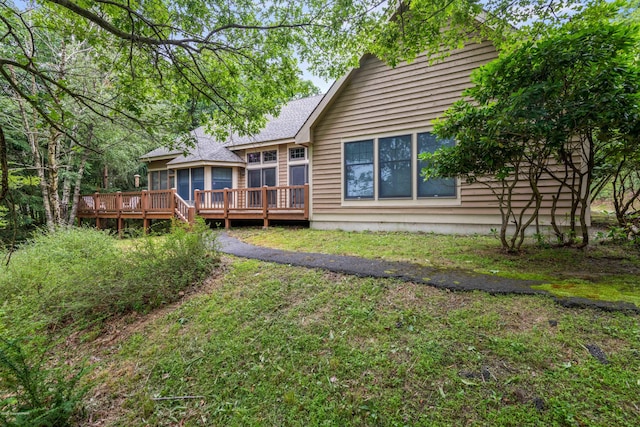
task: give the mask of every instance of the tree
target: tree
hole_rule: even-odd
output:
[[[513,192],[498,192],[500,203],[509,215],[503,215],[503,230],[509,225],[505,221],[515,220],[518,234],[537,218],[542,196],[536,186],[543,172],[557,182],[557,192],[552,198],[552,227],[561,239],[565,236],[558,224],[557,205],[562,193],[570,195],[568,244],[580,229],[582,238],[579,246],[587,245],[589,241],[587,211],[596,166],[609,161],[614,162],[616,153],[633,151],[638,131],[640,80],[636,47],[638,40],[637,27],[609,22],[610,14],[604,18],[571,21],[539,40],[525,42],[514,50],[500,55],[499,59],[478,70],[472,77],[475,86],[464,93],[472,101],[459,101],[446,114],[435,130],[442,137],[455,137],[458,143],[455,148],[426,156],[431,162],[426,175],[462,176],[471,181],[490,177],[489,185],[503,186],[527,176],[531,199],[519,209],[518,219],[511,213]],[[587,10],[577,17],[593,17],[593,10]],[[502,245],[509,249],[518,249],[508,245]],[[604,10],[613,10],[605,4]],[[612,144],[618,147],[611,151]]]
[[[393,65],[403,59],[410,60],[424,50],[436,59],[446,53],[445,47],[457,46],[473,34],[478,37],[491,36],[498,40],[507,23],[506,17],[521,21],[533,14],[549,16],[550,3],[539,0],[525,1],[532,9],[525,9],[506,0],[491,0],[483,4],[491,13],[484,15],[485,25],[476,17],[482,10],[474,0],[434,1],[349,0],[337,2],[323,0],[278,0],[266,2],[211,0],[154,1],[92,0],[40,0],[34,8],[22,10],[6,2],[0,3],[0,84],[5,92],[11,94],[38,129],[47,129],[51,159],[62,153],[74,157],[63,166],[62,179],[74,175],[66,168],[76,161],[78,170],[82,170],[83,156],[97,148],[86,139],[98,135],[91,126],[78,125],[78,112],[91,119],[83,122],[126,122],[128,127],[169,144],[175,140],[174,136],[201,122],[207,122],[211,132],[221,137],[233,130],[242,134],[254,133],[264,125],[266,114],[277,114],[279,107],[297,94],[310,89],[300,79],[298,58],[310,64],[313,70],[325,76],[336,77],[358,61],[363,52],[372,52]],[[94,94],[92,86],[78,82],[78,73],[64,72],[62,67],[51,67],[58,49],[81,43],[91,51],[92,76],[109,73],[109,80]],[[55,163],[40,164],[36,169],[50,172],[41,181],[45,203],[51,205],[48,222],[53,225],[72,218],[59,213],[69,200],[70,181],[57,182],[61,175]],[[170,126],[172,132],[157,132],[160,123]],[[7,159],[6,147],[0,144],[0,159]],[[552,4],[563,7],[574,2],[561,0]],[[1,177],[9,176],[5,167]]]

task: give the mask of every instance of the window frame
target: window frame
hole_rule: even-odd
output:
[[[375,153],[376,147],[374,139],[363,139],[352,141],[342,143],[343,156],[342,154],[343,176],[342,182],[343,188],[342,195],[344,200],[374,200],[376,196],[376,164],[375,159],[376,155]],[[372,184],[371,187],[371,195],[367,194],[361,195],[349,195],[350,188],[347,182],[347,171],[349,167],[367,166],[371,165]],[[347,145],[350,144],[371,144],[371,161],[361,161],[357,163],[348,164],[347,155]]]
[[[262,164],[270,164],[277,163],[278,159],[278,151],[277,149],[275,150],[270,150],[262,151]],[[267,156],[269,156],[269,159],[267,159]]]
[[[162,169],[160,170],[155,170],[149,171],[150,177],[149,185],[149,190],[155,191],[158,190],[167,190],[171,188],[170,181],[171,176],[168,169]],[[154,184],[159,184],[157,189]]]
[[[418,134],[427,133],[433,133],[431,128],[415,128],[413,129],[400,129],[396,131],[376,134],[362,135],[347,138],[343,138],[340,142],[341,156],[341,205],[346,207],[383,206],[397,207],[416,206],[458,206],[461,204],[460,183],[456,178],[454,196],[418,196],[418,179],[422,179],[420,175],[420,161],[418,157]],[[405,197],[380,197],[380,169],[379,140],[384,138],[399,137],[410,134],[411,142],[411,196]],[[347,197],[347,170],[346,159],[348,143],[372,140],[374,157],[373,162],[373,197]]]
[[[301,161],[303,161],[307,159],[307,151],[306,147],[290,147],[288,150],[289,153],[288,160],[292,162]],[[302,157],[295,156],[294,158],[293,154],[295,152],[299,152],[301,151],[302,153]]]
[[[256,152],[251,152],[246,154],[247,161],[247,165],[258,165],[262,163],[262,152],[258,151]],[[255,159],[257,156],[257,162]]]

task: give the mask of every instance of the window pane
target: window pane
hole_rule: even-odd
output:
[[[378,147],[379,161],[379,198],[412,197],[412,169],[411,165],[412,155],[412,148],[411,135],[405,135],[396,137],[380,138]]]
[[[177,171],[177,188],[179,196],[185,200],[189,200],[189,169],[181,169]]]
[[[373,145],[373,140],[345,143],[344,149],[345,155],[345,198],[372,198],[374,194]]]
[[[303,165],[295,165],[290,167],[290,171],[289,184],[292,185],[303,185],[308,182],[308,175],[307,164]]]
[[[277,152],[278,151],[275,150],[271,151],[267,151],[263,152],[263,162],[266,163],[272,163],[277,161]]]
[[[263,169],[263,180],[262,185],[265,186],[276,186],[276,169],[274,168],[265,168],[267,169]]]
[[[159,189],[164,190],[169,189],[168,180],[168,171],[160,171],[159,174]]]
[[[232,168],[218,168],[214,167],[212,170],[212,189],[216,190],[228,188],[232,188]]]
[[[191,190],[193,195],[195,194],[195,190],[204,190],[204,168],[192,168],[191,171]],[[190,200],[195,200],[195,196],[191,196]]]
[[[159,171],[153,171],[155,172],[151,172],[151,190],[156,190],[160,189],[160,175]]]
[[[261,169],[254,169],[252,170],[248,170],[247,175],[248,186],[249,188],[253,188],[260,187],[261,185]]]
[[[420,176],[420,171],[427,166],[427,162],[423,161],[419,161],[418,166],[418,176],[417,180],[418,186],[418,197],[454,197],[457,195],[456,188],[456,178],[433,178],[426,181]],[[439,140],[435,135],[428,133],[418,133],[418,153],[422,153],[427,152],[431,153],[442,147],[452,147],[455,142],[451,139]]]
[[[250,164],[259,164],[261,161],[261,153],[259,152],[255,152],[253,153],[248,153],[247,156],[247,162]]]
[[[295,147],[297,148],[292,148],[289,150],[290,156],[290,160],[304,160],[305,158],[305,148],[303,147]]]

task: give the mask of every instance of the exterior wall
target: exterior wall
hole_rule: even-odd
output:
[[[278,152],[278,177],[277,186],[284,186],[288,185],[288,153],[287,144],[281,144],[277,146]]]
[[[316,228],[375,229],[399,230],[404,229],[447,232],[482,231],[487,232],[501,223],[497,198],[483,184],[460,185],[457,198],[397,200],[344,200],[343,147],[345,141],[355,141],[377,136],[386,136],[431,131],[433,121],[462,96],[462,91],[471,85],[469,77],[473,70],[497,57],[496,49],[488,42],[479,44],[471,44],[454,52],[445,61],[430,65],[424,56],[410,64],[402,63],[393,70],[376,58],[370,56],[363,58],[361,65],[327,108],[312,130],[312,159],[311,176],[312,196],[311,225]],[[548,221],[548,208],[557,187],[553,181],[547,180],[541,183],[544,195],[542,222]],[[523,182],[517,204],[526,203],[529,193]],[[417,168],[417,160],[413,159],[414,173]],[[566,200],[559,204],[566,207]]]

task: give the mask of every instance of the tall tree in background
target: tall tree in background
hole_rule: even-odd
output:
[[[211,132],[221,137],[231,130],[246,134],[256,132],[264,125],[266,114],[277,114],[280,106],[297,94],[309,89],[300,80],[298,57],[323,76],[336,77],[356,64],[362,53],[372,52],[392,65],[413,58],[425,50],[435,59],[472,37],[493,37],[497,44],[509,38],[503,30],[513,23],[537,17],[552,17],[576,1],[525,0],[515,3],[505,0],[490,0],[482,5],[489,13],[484,14],[478,2],[471,0],[404,0],[349,0],[337,2],[322,0],[282,0],[229,2],[225,0],[140,1],[106,0],[42,0],[25,10],[3,0],[0,4],[0,88],[17,102],[26,134],[48,140],[46,154],[35,167],[38,172],[49,225],[69,223],[74,209],[67,211],[73,188],[78,189],[86,157],[92,152],[99,155],[108,144],[95,140],[109,133],[95,128],[103,123],[122,123],[134,133],[168,144],[198,122],[207,122]],[[8,185],[7,145],[0,125],[1,200]],[[77,59],[84,58],[84,70],[72,69],[66,52],[78,48]],[[38,152],[30,140],[31,153]],[[63,164],[50,161],[64,158]]]

